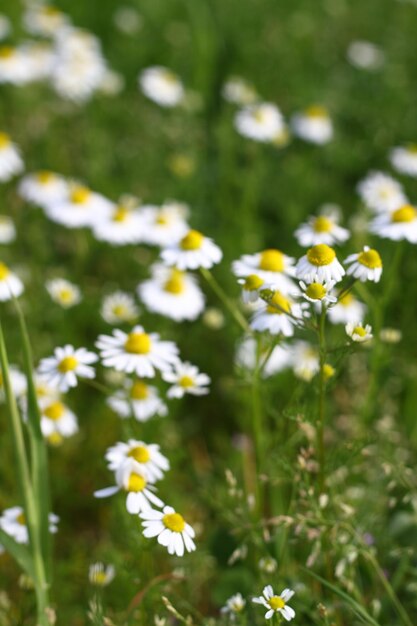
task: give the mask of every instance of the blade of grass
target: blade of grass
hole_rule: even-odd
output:
[[[6,551],[10,553],[27,575],[34,579],[34,571],[33,564],[30,552],[26,545],[17,543],[13,538],[0,528],[0,544],[4,547]]]

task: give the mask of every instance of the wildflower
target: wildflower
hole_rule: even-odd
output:
[[[163,511],[149,510],[143,511],[140,516],[142,520],[142,524],[144,528],[143,535],[148,538],[157,536],[158,543],[168,548],[168,553],[172,555],[183,556],[185,550],[191,552],[195,550],[195,546],[194,541],[195,533],[192,527],[187,523],[182,515],[178,513],[170,506],[164,506]]]
[[[417,209],[413,206],[409,204],[404,204],[390,213],[379,214],[371,223],[369,231],[383,238],[387,238],[395,241],[406,240],[412,243],[417,243]]]
[[[328,316],[331,323],[336,324],[344,324],[358,320],[363,318],[366,311],[366,305],[359,301],[350,293],[346,293],[340,298],[339,296],[337,303],[333,306],[329,307],[328,312]]]
[[[24,50],[18,47],[14,47],[7,45],[2,45],[0,48],[0,83],[8,83],[16,85],[22,85],[30,81],[31,64],[29,58]]]
[[[78,184],[73,184],[70,188],[69,196],[65,199],[45,206],[45,210],[47,215],[51,220],[70,228],[92,227],[95,223],[108,219],[112,209],[112,203],[103,196],[90,190],[89,188]]]
[[[381,48],[372,43],[367,41],[358,40],[350,43],[347,52],[347,57],[349,62],[358,69],[373,70],[379,69],[384,64],[385,56]]]
[[[24,167],[19,151],[17,147],[6,133],[0,131],[0,182],[7,182],[14,176],[20,173]]]
[[[289,296],[285,296],[278,290],[272,291],[267,303],[263,303],[255,313],[250,324],[252,329],[260,332],[267,331],[273,335],[282,335],[288,337],[292,336],[294,332],[294,325],[298,324],[302,317],[302,305],[293,302]]]
[[[106,322],[110,324],[116,324],[126,322],[132,322],[138,317],[139,311],[134,299],[130,294],[121,291],[117,291],[104,297],[102,302],[101,311],[101,315]]]
[[[126,333],[118,329],[113,330],[113,336],[100,335],[96,344],[101,353],[102,362],[105,367],[112,367],[118,371],[123,371],[127,373],[135,373],[140,377],[151,378],[155,376],[155,370],[168,371],[178,361],[178,348],[173,342],[160,340],[158,334],[154,333],[149,334],[144,331],[143,327],[138,325],[134,327],[130,333]]]
[[[18,190],[20,195],[26,200],[43,208],[53,204],[60,203],[67,199],[69,192],[69,186],[64,177],[48,170],[44,170],[35,173],[29,174],[23,177],[19,184]]]
[[[331,291],[335,284],[335,281],[325,282],[312,282],[307,284],[300,280],[300,285],[303,291],[302,296],[307,300],[313,303],[321,306],[324,304],[328,304],[337,302],[337,298],[335,296],[331,295]]]
[[[14,539],[18,544],[29,544],[29,536],[26,519],[23,508],[19,506],[15,506],[4,510],[0,518],[0,528]],[[49,515],[49,532],[53,533],[57,533],[57,524],[59,519],[55,514],[51,513]]]
[[[256,302],[259,298],[259,290],[265,285],[265,281],[256,274],[250,274],[243,278],[239,279],[238,282],[242,287],[242,299],[245,304],[250,304]]]
[[[90,565],[88,575],[90,583],[94,586],[99,587],[103,587],[109,585],[115,577],[115,569],[113,565],[109,565],[105,566],[102,562],[98,562]]]
[[[391,150],[390,155],[390,160],[393,166],[399,173],[408,175],[413,177],[417,177],[417,144],[411,143],[405,146],[396,147]]]
[[[271,585],[267,585],[263,590],[263,596],[252,598],[252,602],[264,606],[267,610],[265,617],[267,619],[271,619],[275,613],[279,613],[287,621],[289,621],[295,617],[295,612],[291,607],[287,605],[288,600],[290,600],[295,592],[287,588],[283,590],[280,595],[275,595]]]
[[[246,604],[245,600],[239,592],[229,598],[226,602],[225,606],[221,607],[221,613],[230,615],[231,619],[234,619],[237,614],[241,613],[244,609]]]
[[[167,458],[161,454],[159,445],[155,444],[146,444],[142,441],[131,439],[126,443],[119,442],[107,450],[105,457],[108,462],[108,468],[115,472],[129,459],[133,459],[138,465],[140,470],[144,469],[150,482],[155,482],[163,478],[164,472],[168,471],[170,466]]]
[[[333,138],[333,128],[331,119],[326,108],[319,105],[313,105],[301,112],[294,115],[291,123],[294,134],[304,140],[319,145],[327,143]]]
[[[161,255],[163,261],[170,266],[174,266],[179,270],[205,268],[209,269],[214,265],[220,262],[222,258],[222,251],[211,239],[206,237],[198,231],[194,230],[189,230],[177,243],[162,250]]]
[[[187,394],[198,396],[209,394],[209,390],[207,387],[211,382],[210,377],[206,374],[200,373],[197,367],[187,362],[178,362],[172,371],[163,372],[163,379],[172,384],[167,393],[167,398],[181,398]]]
[[[294,275],[293,259],[277,249],[267,249],[252,255],[244,255],[232,263],[232,269],[235,276],[240,277],[256,276],[266,283],[271,283],[277,288],[286,293],[294,291],[294,284],[290,277]]]
[[[236,353],[236,362],[239,367],[253,371],[256,365],[258,359],[263,366],[261,375],[265,378],[272,376],[290,366],[290,354],[286,345],[281,344],[273,347],[272,351],[263,348],[257,360],[258,343],[254,338],[249,336],[243,339],[238,346]]]
[[[301,224],[295,232],[295,236],[299,244],[304,247],[307,247],[319,244],[333,245],[337,243],[342,243],[349,238],[349,231],[338,225],[336,214],[328,215],[321,214],[317,216],[310,217],[306,223]]]
[[[323,366],[323,376],[326,381],[330,379],[335,375],[336,371],[334,367],[330,364],[326,362]]]
[[[290,347],[290,360],[296,377],[306,382],[310,382],[314,376],[319,372],[319,355],[316,349],[305,341],[297,341]]]
[[[106,219],[93,224],[93,235],[97,240],[106,242],[116,246],[139,243],[143,240],[143,221],[138,210],[120,203],[113,207],[111,212]]]
[[[242,106],[249,105],[255,102],[257,98],[257,93],[253,86],[244,79],[237,76],[232,76],[224,83],[222,90],[222,95],[226,101]]]
[[[387,174],[380,172],[371,172],[365,179],[360,182],[357,188],[359,194],[364,204],[370,209],[375,212],[394,211],[408,201],[404,194],[403,189],[400,183]]]
[[[379,282],[382,274],[382,260],[377,250],[365,246],[362,252],[355,254],[349,255],[346,259],[344,263],[350,265],[347,270],[347,274],[363,282],[367,280],[375,282]]]
[[[155,66],[145,69],[139,76],[139,84],[146,97],[163,107],[171,108],[177,106],[183,101],[185,93],[183,84],[177,75],[165,67],[159,66]]]
[[[298,262],[296,268],[296,274],[299,279],[308,283],[313,282],[328,282],[332,281],[339,282],[345,274],[345,270],[336,257],[336,253],[333,248],[325,244],[317,244],[309,249],[306,254]]]
[[[189,210],[187,205],[183,203],[174,201],[170,201],[165,203],[161,206],[146,205],[141,207],[141,216],[143,223],[143,235],[145,243],[162,247],[170,246],[175,244],[188,232],[189,228],[186,220]]]
[[[116,480],[116,485],[99,490],[93,493],[96,498],[104,498],[109,497],[122,490],[127,491],[126,504],[127,511],[131,514],[136,514],[147,509],[150,509],[152,504],[158,507],[163,507],[163,503],[155,494],[152,485],[148,486],[149,480],[149,476],[145,469],[139,467],[139,465],[133,458],[129,457],[126,461],[117,468],[115,476]]]
[[[164,402],[160,399],[158,391],[156,387],[150,385],[139,379],[133,380],[127,379],[125,385],[125,389],[109,397],[107,401],[108,405],[122,418],[128,418],[132,416],[139,422],[145,422],[155,415],[164,416],[167,414],[167,408]]]
[[[65,345],[67,346],[54,348],[54,356],[42,359],[39,365],[38,371],[45,379],[48,384],[55,387],[64,393],[69,389],[78,385],[78,378],[94,379],[95,375],[95,371],[90,365],[98,360],[97,355],[82,348],[74,349],[73,345]]]
[[[355,323],[348,323],[345,327],[346,332],[349,337],[355,342],[362,343],[368,341],[373,337],[372,333],[372,329],[370,325],[363,326],[361,323],[353,324]]]
[[[26,393],[27,389],[27,380],[25,375],[21,372],[19,368],[14,365],[9,365],[9,372],[8,372],[13,395],[18,398],[22,397]],[[5,398],[4,382],[3,375],[0,368],[0,402],[3,402]]]
[[[241,110],[236,114],[234,123],[237,131],[242,135],[256,141],[268,143],[272,142],[282,135],[285,131],[285,125],[283,116],[277,106],[271,103],[260,103],[247,106]]]
[[[193,320],[197,318],[204,309],[205,299],[203,294],[194,276],[183,271],[173,268],[168,268],[162,265],[158,264],[152,268],[152,278],[141,283],[137,289],[139,296],[149,311],[155,312],[175,320],[179,322],[185,320]]]
[[[57,31],[61,29],[69,24],[69,18],[56,7],[46,4],[31,4],[24,13],[23,18],[23,22],[25,27],[28,32],[34,35],[38,35],[48,37],[52,37],[56,35]]]
[[[0,215],[0,244],[6,244],[10,243],[14,241],[16,237],[16,231],[15,226],[13,220],[9,216],[5,215]]]
[[[78,286],[65,279],[58,278],[46,282],[46,288],[53,301],[55,302],[64,308],[70,308],[81,301],[81,292]]]
[[[64,404],[58,400],[51,401],[48,397],[39,401],[39,405],[41,416],[41,429],[44,436],[53,443],[57,438],[60,439],[73,436],[78,430],[78,423],[75,414]]]
[[[273,557],[269,556],[261,558],[258,565],[260,570],[265,573],[272,574],[277,570],[277,566],[278,566],[277,562]]]
[[[0,262],[0,301],[7,301],[12,299],[12,297],[18,297],[24,291],[24,287],[21,281],[4,263]]]
[[[390,344],[395,344],[400,342],[402,338],[402,334],[401,330],[393,328],[383,328],[380,332],[380,339],[384,342]]]
[[[219,309],[215,307],[210,307],[206,309],[206,310],[202,318],[203,323],[209,328],[213,330],[218,330],[224,327],[225,322],[225,318],[223,312]]]

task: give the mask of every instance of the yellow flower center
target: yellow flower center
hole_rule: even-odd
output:
[[[155,223],[159,225],[164,226],[168,225],[170,220],[169,219],[167,215],[162,214],[158,214],[155,220]]]
[[[50,6],[43,6],[42,9],[43,14],[49,17],[56,17],[60,15],[61,14],[59,10],[57,8]]]
[[[129,451],[128,456],[140,463],[146,463],[148,462],[150,458],[150,454],[148,450],[145,446],[136,446]]]
[[[7,59],[11,58],[15,54],[15,50],[13,47],[9,46],[1,46],[0,49],[0,59]]]
[[[122,206],[118,206],[113,214],[112,219],[112,221],[117,222],[125,222],[127,219],[130,213],[129,209],[126,209],[128,208]]]
[[[4,280],[10,275],[10,271],[6,265],[4,263],[0,262],[0,280]]]
[[[374,249],[370,249],[360,253],[358,256],[358,262],[370,269],[373,269],[382,267],[382,261],[380,256],[378,252]]]
[[[57,447],[62,444],[63,441],[63,437],[56,431],[47,436],[47,440],[49,444],[55,447]]]
[[[315,266],[324,266],[329,265],[333,262],[336,257],[336,253],[332,248],[325,244],[318,244],[309,249],[307,253],[307,259],[309,263]]]
[[[244,289],[248,291],[254,291],[258,289],[263,285],[265,281],[255,274],[250,274],[252,275],[249,275],[245,278]]]
[[[144,383],[141,381],[137,381],[133,383],[133,384],[130,391],[130,398],[133,400],[144,400],[148,398],[149,394],[148,386]]]
[[[94,572],[92,579],[92,583],[98,586],[105,586],[107,583],[107,575],[105,571],[96,571],[98,572]]]
[[[325,380],[327,380],[331,378],[335,375],[335,371],[334,367],[327,363],[326,362],[323,366],[323,375]]]
[[[185,288],[184,273],[181,271],[174,269],[171,274],[169,279],[165,283],[163,287],[164,291],[168,292],[172,294],[180,294],[184,292]]]
[[[347,293],[343,295],[342,296],[338,301],[339,304],[346,307],[350,305],[351,305],[354,300],[354,298],[352,294],[351,293]]]
[[[253,117],[257,122],[262,123],[266,120],[266,112],[262,108],[258,108],[254,110],[252,114]]]
[[[328,117],[328,113],[325,107],[318,105],[312,105],[306,109],[305,113],[308,117],[313,118],[326,118]]]
[[[317,233],[324,233],[329,232],[332,230],[333,226],[333,222],[328,218],[324,216],[318,216],[314,221],[313,226],[313,230]]]
[[[184,388],[188,388],[194,386],[194,379],[189,376],[185,375],[179,379],[179,385]]]
[[[62,373],[67,373],[67,372],[75,370],[78,364],[78,363],[77,359],[73,356],[66,356],[68,357],[64,357],[58,365],[58,370]]]
[[[134,473],[130,474],[126,489],[127,491],[132,492],[139,492],[143,491],[146,485],[146,481],[144,477],[138,474]]]
[[[52,420],[56,421],[60,419],[63,415],[65,411],[65,409],[64,405],[60,402],[55,402],[46,407],[46,408],[43,412],[45,416]]]
[[[85,204],[88,200],[91,194],[91,192],[88,188],[81,186],[77,187],[75,187],[72,191],[70,197],[71,202],[75,204]]]
[[[204,240],[203,234],[198,231],[194,230],[190,230],[181,240],[180,245],[181,249],[188,251],[196,250],[200,249]]]
[[[290,301],[283,296],[279,291],[276,291],[272,297],[267,307],[267,312],[271,314],[277,314],[281,315],[287,313],[291,313],[291,305]]]
[[[267,249],[261,253],[260,257],[259,266],[260,269],[266,271],[279,272],[283,272],[285,266],[283,253],[278,250],[274,249]]]
[[[42,185],[50,183],[55,177],[55,176],[52,172],[46,171],[40,171],[36,176],[37,181]]]
[[[358,335],[361,337],[365,337],[367,333],[367,332],[364,328],[360,326],[356,326],[353,330],[352,336],[353,335]]]
[[[162,519],[163,523],[165,527],[174,532],[180,533],[184,530],[185,526],[185,520],[180,514],[176,513],[170,513],[164,515]]]
[[[69,288],[63,288],[59,293],[59,298],[62,302],[66,303],[70,303],[73,299],[74,293],[73,295],[73,291]]]
[[[410,222],[414,221],[417,217],[417,211],[413,206],[409,205],[405,205],[393,212],[391,217],[391,221],[395,223],[399,223]]]
[[[314,283],[309,284],[305,291],[305,294],[310,298],[316,300],[321,300],[325,297],[327,292],[324,286],[320,283],[312,282]]]
[[[415,156],[417,153],[417,144],[415,144],[411,143],[413,144],[408,144],[407,149],[407,151],[411,154]]]
[[[279,596],[272,596],[268,601],[268,603],[272,609],[276,611],[276,610],[284,608],[285,604],[284,600]]]
[[[11,143],[9,135],[3,132],[0,132],[0,149],[2,149],[8,147],[10,144]]]
[[[26,525],[26,519],[24,513],[22,512],[17,516],[16,520],[19,524],[23,526]]]
[[[133,354],[144,355],[149,353],[151,349],[151,340],[150,336],[146,333],[137,332],[133,332],[128,335],[124,348],[127,352]]]
[[[162,74],[163,79],[170,84],[173,85],[177,84],[178,82],[177,76],[173,73],[167,70],[165,70]]]

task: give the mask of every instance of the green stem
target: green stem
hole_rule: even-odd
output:
[[[252,377],[251,392],[252,420],[252,426],[256,460],[256,472],[257,508],[262,515],[263,501],[262,488],[259,481],[259,477],[262,471],[264,454],[263,445],[262,405],[260,391],[260,377],[261,349],[260,338],[256,337],[256,362]]]
[[[205,268],[199,268],[202,275],[219,298],[227,309],[231,314],[233,318],[242,330],[246,333],[250,333],[251,330],[246,320],[237,307],[224,291],[220,285],[209,270]]]
[[[318,401],[317,436],[317,450],[319,466],[319,493],[323,493],[325,489],[325,451],[324,440],[325,418],[325,372],[324,367],[326,360],[325,324],[326,314],[326,310],[324,304],[319,319],[318,331],[319,351],[319,378]]]

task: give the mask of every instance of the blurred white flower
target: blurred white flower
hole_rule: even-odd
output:
[[[260,104],[249,105],[238,112],[235,117],[235,126],[237,131],[242,135],[256,141],[270,143],[275,141],[287,132],[283,116],[276,105],[269,103],[258,103]]]
[[[115,577],[115,569],[113,565],[108,565],[106,566],[100,562],[90,564],[88,578],[89,576],[89,581],[93,586],[102,587],[109,585]]]
[[[39,365],[38,370],[48,384],[58,389],[64,393],[78,384],[78,378],[94,379],[95,375],[95,371],[91,364],[96,362],[98,359],[97,355],[82,348],[75,349],[72,345],[65,345],[67,346],[54,348],[54,356],[42,359]]]
[[[406,240],[413,244],[417,243],[417,209],[413,206],[409,204],[405,204],[390,213],[384,213],[376,216],[370,225],[369,231],[375,234],[382,238],[387,238],[395,241]]]
[[[350,63],[357,68],[368,70],[375,70],[380,68],[384,64],[385,58],[383,50],[373,43],[366,41],[358,40],[350,43],[347,50],[347,57]]]
[[[417,144],[409,144],[405,146],[396,147],[391,150],[389,157],[392,165],[399,173],[408,175],[413,177],[417,177]]]
[[[144,528],[143,535],[148,538],[157,537],[159,543],[168,548],[168,553],[172,555],[183,556],[185,550],[192,553],[196,548],[194,542],[195,533],[193,529],[185,520],[182,515],[178,513],[171,507],[165,506],[163,511],[150,510],[142,511],[140,516],[142,520],[142,524]]]
[[[356,254],[349,255],[344,262],[344,263],[348,265],[347,274],[356,278],[363,282],[367,280],[375,282],[379,282],[382,274],[383,266],[381,258],[377,250],[364,246],[363,251]]]
[[[198,396],[209,394],[208,386],[211,381],[210,377],[204,373],[200,373],[197,367],[188,362],[179,362],[174,367],[172,371],[164,372],[162,376],[164,380],[172,385],[167,392],[167,398],[181,398],[187,394]]]
[[[183,84],[177,75],[165,67],[159,66],[155,66],[143,70],[139,76],[139,84],[144,94],[151,100],[163,107],[171,108],[180,104],[184,98],[185,93]]]
[[[117,291],[104,297],[102,302],[101,311],[101,315],[106,322],[113,325],[125,322],[132,322],[139,316],[139,310],[133,296],[127,293],[121,291]]]
[[[63,278],[56,278],[46,282],[46,288],[52,300],[64,308],[70,308],[81,301],[81,291],[78,286]]]
[[[377,212],[383,212],[395,210],[408,201],[399,182],[390,176],[382,172],[370,172],[358,185],[357,189],[363,203],[371,210]]]
[[[18,276],[11,271],[3,262],[0,262],[0,301],[7,301],[12,299],[12,297],[17,297],[21,295],[24,290],[24,286],[22,282]]]
[[[206,237],[198,231],[194,230],[189,230],[177,243],[167,247],[161,253],[162,260],[169,266],[174,266],[179,270],[184,270],[188,269],[193,270],[200,268],[204,268],[208,269],[221,261],[223,255],[221,250],[211,239]]]
[[[313,105],[301,112],[296,114],[292,117],[291,124],[292,129],[295,135],[304,140],[312,143],[321,145],[329,142],[333,136],[333,125],[327,109],[319,105]]]
[[[23,171],[24,167],[23,161],[20,155],[20,151],[7,134],[3,132],[0,132],[0,182],[8,182],[10,179]]]
[[[15,226],[13,220],[9,216],[5,215],[0,215],[0,244],[6,244],[10,243],[14,241],[16,237],[16,231]]]

